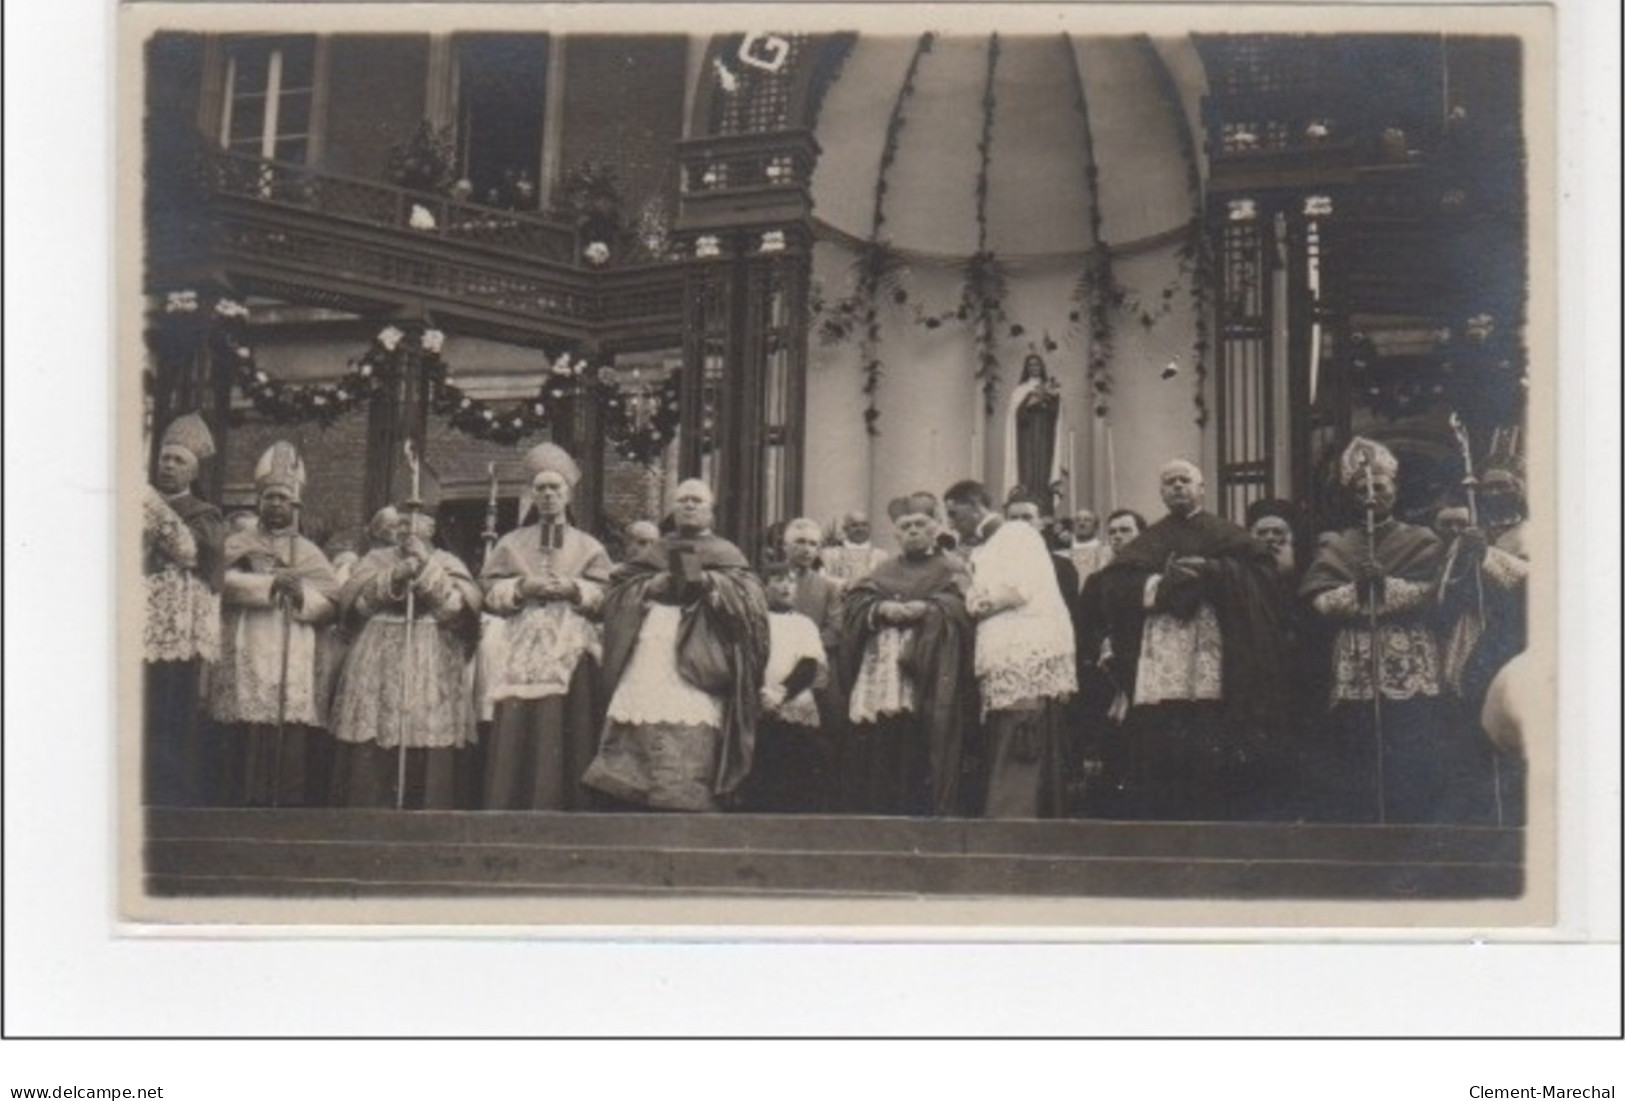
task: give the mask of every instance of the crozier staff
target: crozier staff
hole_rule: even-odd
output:
[[[1340,462],[1344,484],[1370,518],[1370,522],[1323,538],[1300,588],[1316,614],[1333,627],[1331,713],[1323,742],[1310,757],[1317,784],[1316,811],[1337,820],[1408,822],[1493,819],[1493,791],[1488,747],[1451,721],[1441,702],[1441,659],[1436,627],[1436,590],[1445,550],[1432,531],[1394,518],[1399,463],[1380,443],[1356,437]]]
[[[430,544],[431,519],[411,508],[397,511],[392,546],[373,549],[357,565],[339,597],[345,615],[360,628],[344,667],[334,700],[331,726],[337,745],[334,803],[358,807],[410,806],[450,810],[455,804],[455,753],[472,741],[474,715],[464,676],[468,648],[481,603],[479,586],[457,557]]]
[[[224,548],[223,608],[221,659],[209,683],[209,714],[217,724],[221,762],[215,798],[228,804],[292,806],[321,803],[326,793],[322,766],[330,751],[316,668],[317,627],[334,617],[338,592],[337,579],[321,549],[297,532],[297,511],[307,480],[303,462],[293,445],[280,440],[267,449],[257,464],[258,524],[229,536]]]

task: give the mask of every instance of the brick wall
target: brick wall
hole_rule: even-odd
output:
[[[384,179],[391,145],[408,140],[424,115],[429,42],[427,36],[337,35],[332,40],[329,58],[329,107],[325,121],[327,128],[323,168],[331,172],[373,179]]]
[[[675,214],[677,177],[674,144],[681,136],[688,42],[680,36],[572,36],[564,40],[566,61],[561,168],[566,172],[587,159],[614,165],[628,221],[634,221],[647,202],[658,196],[664,200],[668,214]]]
[[[613,456],[606,461],[603,509],[605,530],[620,529],[632,521],[642,519],[658,521],[663,511],[662,500],[665,478],[661,470]]]
[[[366,462],[367,415],[364,410],[350,414],[326,428],[316,424],[286,425],[251,423],[231,428],[225,450],[226,473],[223,503],[228,511],[254,507],[254,466],[265,449],[277,440],[285,440],[297,446],[304,460],[308,477],[301,517],[302,530],[322,543],[332,536],[359,533],[364,522],[362,512]]]

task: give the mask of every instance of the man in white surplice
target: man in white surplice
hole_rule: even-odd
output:
[[[1072,623],[1042,536],[1028,523],[1005,523],[991,507],[991,499],[982,484],[964,480],[944,493],[948,519],[969,545],[973,580],[966,599],[967,610],[977,622],[974,666],[981,695],[989,765],[984,816],[992,818],[1057,817],[1063,810],[1064,782],[1058,726],[1062,702],[1076,692],[1075,645]]]

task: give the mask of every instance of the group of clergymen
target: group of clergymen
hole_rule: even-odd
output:
[[[1487,537],[1460,508],[1442,511],[1433,531],[1393,517],[1398,463],[1381,445],[1356,439],[1344,457],[1345,484],[1366,518],[1348,531],[1324,534],[1301,570],[1286,509],[1255,507],[1247,530],[1206,510],[1201,471],[1177,460],[1159,473],[1166,516],[1150,525],[1128,509],[1108,515],[1103,541],[1093,514],[1077,514],[1066,547],[1052,547],[1037,499],[1018,489],[1000,511],[977,481],[899,497],[887,509],[898,553],[874,548],[866,516],[849,513],[836,546],[814,520],[788,522],[766,564],[754,564],[712,529],[713,492],[698,479],[679,484],[665,528],[635,522],[622,562],[568,519],[579,466],[550,442],[526,453],[536,518],[490,545],[478,577],[435,542],[433,520],[415,507],[383,510],[372,522],[365,551],[329,558],[297,529],[305,466],[292,445],[276,442],[256,464],[257,515],[235,526],[191,490],[214,445],[202,420],[188,415],[169,426],[145,501],[146,800],[158,804],[800,812],[1036,818],[1069,815],[1170,819],[1321,819],[1341,821],[1506,821],[1517,813],[1521,761],[1492,747],[1476,719],[1487,681],[1522,645],[1522,593],[1527,570],[1513,531]]]

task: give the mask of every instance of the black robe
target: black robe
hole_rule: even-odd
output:
[[[714,585],[712,599],[683,600],[684,637],[693,640],[693,654],[678,653],[679,668],[687,678],[689,665],[707,660],[700,652],[704,636],[716,641],[726,672],[726,684],[717,689],[700,686],[721,698],[723,707],[722,745],[712,793],[720,797],[731,796],[747,778],[753,758],[761,688],[769,650],[768,612],[764,588],[741,551],[722,537],[707,533],[691,537],[672,535],[623,564],[612,579],[601,610],[604,626],[602,676],[606,701],[611,698],[633,653],[649,601],[676,602],[678,596],[650,596],[650,585],[666,575],[673,550],[689,552]],[[705,621],[700,630],[691,622],[698,617]]]
[[[1115,671],[1131,697],[1147,612],[1143,605],[1144,584],[1153,574],[1163,574],[1172,558],[1199,557],[1210,560],[1208,568],[1194,580],[1173,584],[1166,578],[1159,587],[1157,608],[1185,618],[1204,600],[1214,606],[1223,642],[1222,690],[1226,722],[1273,735],[1287,717],[1281,676],[1287,667],[1277,564],[1272,552],[1238,525],[1204,511],[1188,517],[1165,516],[1129,544],[1101,572],[1101,599],[1113,648]]]
[[[975,628],[963,601],[970,580],[961,561],[936,551],[919,558],[893,557],[846,590],[843,601],[840,656],[843,684],[855,684],[866,649],[875,632],[870,613],[884,601],[925,601],[931,608],[915,627],[912,641],[900,660],[915,689],[915,712],[879,741],[909,740],[922,754],[924,776],[899,781],[904,788],[928,788],[925,792],[897,791],[881,801],[897,809],[922,809],[937,815],[956,814],[962,809],[960,786],[964,763],[965,723],[976,714],[972,662]],[[873,761],[849,759],[844,770],[847,785],[872,783]],[[848,728],[849,747],[862,740],[861,723]],[[869,753],[847,754],[867,759]]]
[[[1203,601],[1214,608],[1222,641],[1221,700],[1173,702],[1131,707],[1123,736],[1130,756],[1123,798],[1130,815],[1155,818],[1277,818],[1288,814],[1291,795],[1285,769],[1291,756],[1286,727],[1289,702],[1285,629],[1276,560],[1270,550],[1237,525],[1204,511],[1188,517],[1166,516],[1130,543],[1099,574],[1100,599],[1113,652],[1110,673],[1132,701],[1148,609],[1143,608],[1144,583],[1153,575],[1163,574],[1153,611],[1183,619],[1194,615]],[[1172,558],[1203,557],[1207,563],[1192,579],[1167,576]]]

